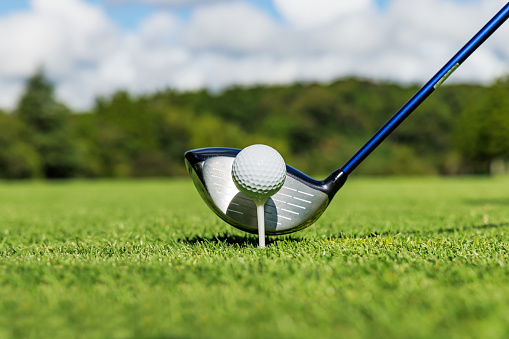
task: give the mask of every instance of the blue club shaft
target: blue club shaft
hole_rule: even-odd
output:
[[[434,76],[387,122],[341,169],[345,174],[349,174],[388,136],[437,88],[442,84],[453,71],[457,68],[494,32],[509,18],[509,2],[463,47],[435,76]]]

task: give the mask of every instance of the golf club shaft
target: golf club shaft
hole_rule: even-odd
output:
[[[507,20],[509,16],[509,2],[463,47],[434,77],[433,77],[376,133],[341,169],[344,173],[348,175],[389,135],[437,88],[447,79],[449,75],[461,65],[483,42]]]

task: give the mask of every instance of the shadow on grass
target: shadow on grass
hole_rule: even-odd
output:
[[[195,236],[186,238],[181,240],[181,241],[192,245],[200,243],[206,243],[219,244],[221,243],[229,245],[250,246],[258,246],[258,236],[247,234],[243,236],[233,235],[223,235],[207,237],[199,236],[195,235]],[[281,241],[301,242],[303,240],[301,238],[284,236],[272,237],[268,236],[266,239],[266,245],[270,245],[276,242]]]
[[[403,231],[399,230],[379,232],[375,231],[367,233],[342,233],[328,236],[328,238],[333,239],[360,238],[393,237],[399,236],[408,237],[408,236],[426,238],[436,236],[442,234],[451,234],[465,232],[471,230],[477,229],[481,230],[486,229],[495,229],[509,226],[509,223],[501,223],[499,224],[489,224],[475,225],[460,227],[440,228],[433,230],[420,231],[418,230],[407,230]],[[185,243],[193,245],[203,243],[232,245],[236,245],[242,247],[251,246],[255,247],[258,246],[258,237],[254,234],[247,234],[242,236],[236,235],[230,235],[226,234],[214,236],[201,236],[195,235],[191,237],[184,238],[179,241]],[[266,245],[269,246],[278,242],[301,242],[311,240],[307,238],[306,239],[292,235],[285,235],[276,237],[266,236]],[[319,240],[320,238],[315,239]]]
[[[504,227],[509,226],[509,223],[502,223],[498,224],[490,224],[474,225],[462,227],[442,228],[441,228],[434,232],[435,233],[455,233],[467,230],[476,229],[487,229],[500,228]]]
[[[426,237],[441,234],[450,234],[463,232],[476,229],[482,230],[485,229],[493,229],[505,227],[509,226],[509,223],[502,223],[498,224],[487,224],[466,226],[460,227],[440,228],[433,230],[420,231],[418,230],[407,230],[403,231],[399,230],[380,232],[374,231],[369,233],[363,234],[341,234],[333,237],[338,239],[345,238],[374,238],[378,237],[399,236],[415,236]]]

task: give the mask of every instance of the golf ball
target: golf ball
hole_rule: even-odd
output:
[[[286,174],[286,165],[281,155],[274,149],[265,145],[252,145],[240,151],[234,160],[232,168],[232,178],[238,189],[246,196],[256,199],[263,199],[271,196],[278,192],[285,182]]]

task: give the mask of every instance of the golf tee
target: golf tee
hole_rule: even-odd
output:
[[[258,227],[259,243],[259,247],[261,248],[265,248],[265,225],[264,210],[264,206],[267,199],[254,199],[257,209],[257,219]]]

